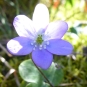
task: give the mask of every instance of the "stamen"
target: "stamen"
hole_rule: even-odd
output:
[[[42,43],[41,45],[38,47],[42,47]]]
[[[36,43],[35,46],[36,47],[37,47]]]
[[[39,47],[40,50],[42,50],[42,47]]]
[[[34,42],[35,43],[36,43],[35,39]]]
[[[35,50],[35,47],[32,49]]]
[[[46,49],[46,45],[42,46],[45,48],[43,49]]]
[[[49,41],[47,41],[46,44],[49,45]]]
[[[32,43],[31,41],[31,45],[34,45],[33,41]]]

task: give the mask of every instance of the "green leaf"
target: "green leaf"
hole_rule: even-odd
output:
[[[30,83],[25,87],[50,87],[49,84],[45,83],[40,84],[36,83],[38,84],[34,83]]]
[[[42,81],[42,78],[39,72],[35,66],[34,65],[32,61],[31,60],[31,59],[27,60],[26,60],[22,62],[19,66],[19,73],[23,80],[28,82],[37,83],[40,81]]]
[[[70,30],[71,34],[72,33],[78,34],[77,30],[73,27],[71,27]]]
[[[51,67],[47,70],[42,70],[45,75],[49,80],[52,85],[57,86],[60,84],[63,79],[64,76],[62,68],[56,68],[54,63],[52,63]]]
[[[23,79],[24,80],[28,82],[35,83],[37,84],[34,84],[38,86],[36,87],[40,87],[37,85],[42,85],[42,76],[41,75],[37,69],[34,65],[32,61],[31,60],[31,59],[27,60],[26,60],[21,63],[19,67],[19,73]],[[56,68],[54,63],[52,63],[50,68],[46,70],[42,70],[41,68],[42,71],[50,82],[51,82],[52,85],[57,86],[59,85],[63,78],[63,72],[62,68]],[[46,80],[44,79],[43,79],[44,82]],[[32,83],[31,85],[33,85]]]
[[[25,87],[27,84],[27,82],[23,81],[22,82],[20,85],[20,87]]]

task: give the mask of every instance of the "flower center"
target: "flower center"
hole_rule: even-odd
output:
[[[34,45],[33,50],[36,50],[34,49],[39,48],[39,50],[46,49],[46,48],[49,44],[49,41],[44,41],[44,35],[42,34],[38,34],[35,39],[35,40],[32,41],[31,44],[33,47]]]
[[[42,44],[43,41],[42,36],[43,35],[38,35],[36,40],[37,44],[40,44],[38,45]]]

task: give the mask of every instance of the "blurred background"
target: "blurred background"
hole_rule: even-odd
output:
[[[37,3],[41,3],[40,2],[44,4],[48,7],[50,15],[50,22],[58,20],[63,20],[67,22],[69,27],[68,31],[63,38],[64,39],[70,42],[74,47],[73,53],[71,55],[65,56],[59,56],[55,55],[54,58],[54,62],[63,67],[64,74],[64,78],[60,85],[57,87],[87,87],[87,0],[0,0],[0,87],[19,87],[19,86],[22,83],[22,84],[24,83],[21,78],[18,72],[18,67],[20,63],[24,60],[29,58],[29,56],[19,56],[21,57],[11,55],[7,50],[6,47],[7,42],[12,38],[18,36],[12,24],[14,17],[19,14],[24,14],[30,18],[32,18],[32,15],[35,7]],[[21,87],[23,87],[24,86],[20,86]]]

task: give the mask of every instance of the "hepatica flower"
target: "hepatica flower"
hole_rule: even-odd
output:
[[[26,55],[32,53],[32,59],[36,65],[42,68],[43,69],[48,69],[50,66],[53,60],[53,55],[51,54],[62,55],[67,55],[71,53],[73,49],[72,45],[68,42],[64,40],[61,39],[66,32],[68,28],[68,26],[66,22],[62,21],[58,21],[49,23],[49,12],[46,6],[42,4],[38,4],[35,8],[33,15],[33,16],[32,20],[27,17],[28,16],[23,15],[19,15],[14,18],[13,25],[15,28],[15,29],[19,36],[12,39],[7,43],[7,47],[10,53],[14,55]]]

